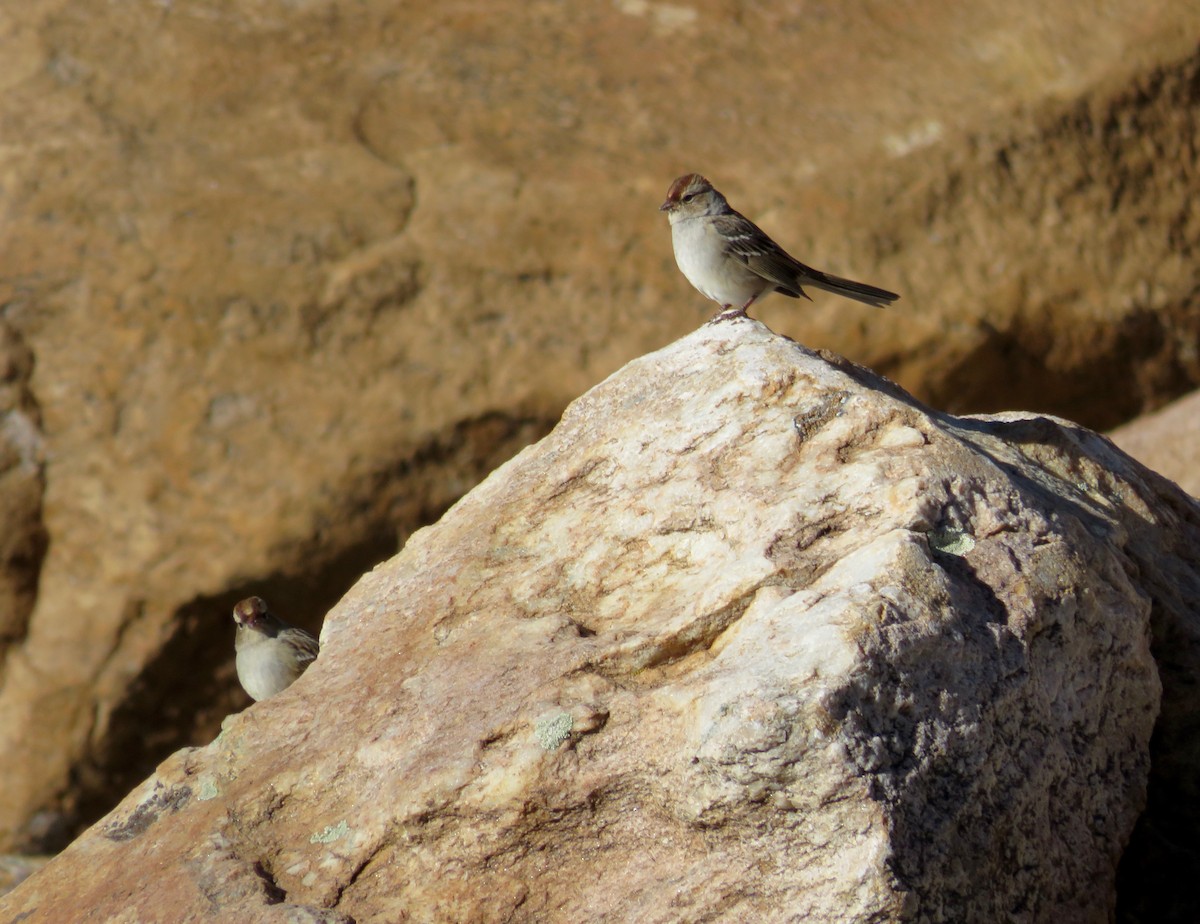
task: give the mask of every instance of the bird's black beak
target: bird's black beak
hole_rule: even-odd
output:
[[[659,211],[666,211],[670,209],[673,204],[671,200],[667,199],[659,206]]]

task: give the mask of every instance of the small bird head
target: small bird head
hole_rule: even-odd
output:
[[[233,612],[234,619],[239,628],[243,628],[260,631],[265,631],[275,621],[266,603],[261,597],[253,596],[236,603]]]
[[[669,189],[666,197],[659,210],[667,212],[669,220],[673,223],[680,219],[720,213],[727,210],[728,206],[723,196],[701,175],[693,173],[683,175],[674,180]]]

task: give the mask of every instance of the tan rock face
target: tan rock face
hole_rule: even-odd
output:
[[[1162,409],[1134,420],[1112,432],[1111,437],[1117,445],[1149,467],[1174,481],[1193,496],[1200,496],[1200,393],[1193,393]]]
[[[666,349],[632,363],[570,406],[553,433],[497,470],[394,558],[365,576],[325,620],[319,660],[289,690],[230,719],[211,746],[178,752],[104,820],[0,903],[0,917],[52,922],[77,909],[144,920],[290,920],[303,913],[363,921],[1000,920],[1014,914],[1074,921],[1104,920],[1115,911],[1115,870],[1145,799],[1161,684],[1151,645],[1171,639],[1158,734],[1179,744],[1154,782],[1179,792],[1196,771],[1195,747],[1181,733],[1197,715],[1185,681],[1195,669],[1200,510],[1184,495],[1085,429],[1040,416],[957,418],[933,413],[865,369],[816,355],[749,320],[709,325]],[[1180,800],[1173,811],[1195,816],[1195,802]]]
[[[1191,345],[1200,340],[1200,320],[1190,242],[1200,233],[1200,220],[1188,206],[1200,178],[1194,153],[1199,134],[1200,56],[1194,54],[1173,64],[1149,68],[1126,81],[1108,80],[1068,105],[1043,104],[1020,125],[976,137],[970,145],[942,148],[860,185],[857,196],[885,195],[891,207],[874,227],[904,250],[905,288],[921,290],[923,281],[935,281],[929,299],[912,318],[889,313],[870,333],[879,353],[839,344],[841,351],[863,357],[938,406],[953,410],[1045,409],[1096,426],[1110,427],[1193,387],[1200,372],[1200,358]],[[977,258],[963,264],[961,247],[966,241]]]
[[[223,715],[245,704],[232,678],[230,606],[257,593],[310,630],[361,573],[388,556],[507,457],[548,431],[568,402],[627,361],[690,331],[711,309],[676,272],[658,204],[672,176],[701,169],[780,241],[816,266],[903,292],[897,310],[879,313],[825,298],[803,307],[779,298],[760,309],[772,327],[882,369],[918,395],[956,411],[1011,406],[1063,412],[1105,427],[1197,384],[1195,295],[1198,5],[1160,0],[1115,0],[1104,5],[914,2],[885,10],[833,3],[814,13],[787,3],[426,4],[189,0],[150,5],[34,0],[0,5],[0,553],[0,844],[48,850],[110,807],[174,748],[211,739]]]

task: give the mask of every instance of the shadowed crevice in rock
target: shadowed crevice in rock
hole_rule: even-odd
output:
[[[35,603],[39,578],[49,539],[43,519],[43,497],[45,489],[44,441],[40,411],[31,384],[35,362],[33,351],[17,329],[0,317],[0,525],[0,679],[3,675],[3,659],[9,646],[20,643],[24,638]]]
[[[1200,385],[1200,365],[1185,344],[1200,341],[1200,314],[1194,309],[1200,298],[1199,288],[1178,295],[1170,305],[1134,309],[1116,322],[1077,320],[1069,334],[1060,331],[1057,338],[1038,320],[1018,317],[1003,331],[984,321],[978,328],[977,342],[968,355],[945,369],[941,381],[929,386],[928,403],[956,412],[991,413],[1017,407],[1034,407],[1054,415],[1080,421],[1096,429],[1109,429]],[[1115,379],[1130,386],[1114,391],[1110,386]],[[1077,354],[1065,359],[1059,355],[1072,350]]]
[[[1177,613],[1195,607],[1200,598],[1200,575],[1178,568],[1176,557],[1157,553],[1154,523],[1146,523],[1144,529],[1133,535],[1133,544],[1140,546],[1138,582],[1152,589],[1152,647],[1163,683],[1162,709],[1151,740],[1151,767],[1147,806],[1132,834],[1119,868],[1117,919],[1122,924],[1188,924],[1200,918],[1200,902],[1190,884],[1200,880],[1200,850],[1196,846],[1196,833],[1200,828],[1200,652],[1200,623],[1176,618]],[[1177,488],[1155,475],[1149,481],[1162,489],[1157,498],[1147,499],[1172,511],[1176,520],[1162,532],[1183,537],[1184,547],[1200,548],[1200,517],[1194,504],[1180,503]]]

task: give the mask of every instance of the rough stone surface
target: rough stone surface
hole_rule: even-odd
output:
[[[228,719],[212,745],[180,751],[97,825],[0,903],[0,920],[61,921],[82,906],[101,919],[279,921],[329,913],[357,921],[1106,921],[1115,913],[1117,865],[1145,802],[1155,734],[1154,779],[1179,813],[1195,815],[1196,744],[1181,733],[1198,718],[1189,684],[1198,663],[1200,508],[1184,494],[1078,425],[1035,415],[959,418],[931,412],[887,381],[742,320],[714,324],[628,366],[572,404],[551,434],[497,470],[395,557],[362,578],[324,621],[321,658],[286,692]]]
[[[1138,418],[1112,431],[1111,438],[1122,449],[1149,467],[1175,482],[1191,495],[1200,497],[1200,391],[1189,395],[1157,411]]]
[[[1165,0],[1113,0],[1100,7],[1035,0],[821,4],[616,0],[598,4],[252,0],[30,1],[0,4],[0,641],[0,845],[50,851],[109,808],[173,749],[211,739],[224,714],[245,704],[232,677],[229,606],[255,592],[310,629],[351,583],[518,449],[547,432],[568,402],[624,363],[691,330],[711,308],[676,273],[658,203],[673,175],[699,169],[803,259],[904,293],[895,311],[871,311],[831,298],[763,303],[769,326],[872,365],[944,409],[1028,407],[1108,427],[1198,384],[1196,303],[1200,5]]]
[[[48,857],[38,857],[8,854],[0,856],[0,894],[8,892],[46,864]]]

